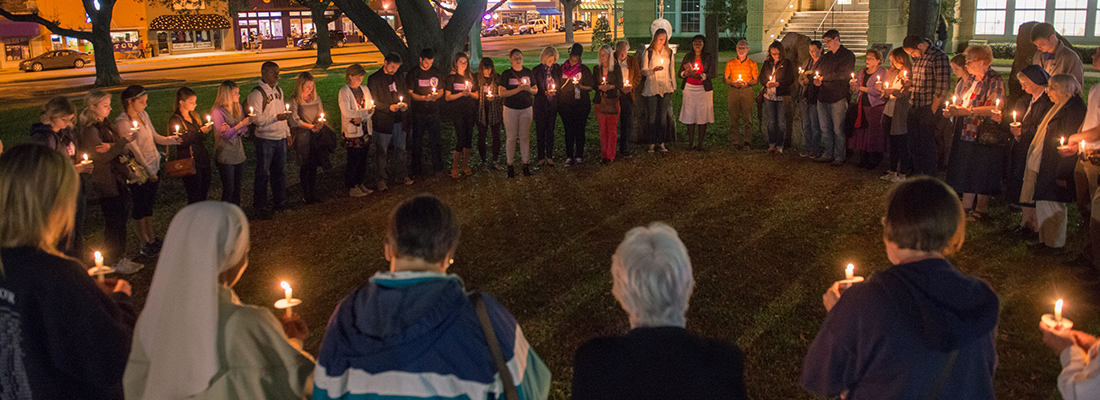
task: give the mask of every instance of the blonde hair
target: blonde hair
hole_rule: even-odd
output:
[[[47,103],[43,105],[40,114],[40,121],[44,124],[50,124],[53,118],[61,118],[77,114],[76,113],[76,107],[67,98],[60,96],[49,99]]]
[[[237,89],[240,87],[233,81],[227,80],[222,82],[218,88],[215,102],[213,107],[221,107],[228,111],[235,119],[241,119],[241,104],[231,98],[233,89]]]
[[[84,108],[78,118],[78,126],[82,127],[86,127],[99,122],[103,119],[94,113],[92,107],[100,102],[104,99],[109,97],[111,95],[99,89],[91,89],[84,97],[83,101]]]
[[[597,55],[597,63],[599,63],[599,54],[606,51],[608,54],[608,63],[607,72],[614,71],[618,63],[615,60],[615,52],[610,44],[603,44],[599,49]],[[603,68],[602,64],[600,68]]]
[[[6,151],[0,157],[0,247],[6,248],[25,246],[33,246],[52,254],[60,254],[56,249],[58,240],[73,229],[79,184],[75,169],[69,159],[60,153],[42,145],[34,144],[23,144]]]
[[[316,100],[318,97],[316,86],[311,94],[312,98],[310,99],[305,99],[301,98],[304,85],[308,82],[314,82],[314,78],[312,74],[307,71],[303,71],[297,75],[297,79],[295,89],[292,98],[301,103],[305,103],[311,100]]]
[[[544,61],[549,57],[553,57],[555,63],[559,57],[559,53],[557,49],[551,46],[546,46],[542,51],[540,57],[540,62]]]

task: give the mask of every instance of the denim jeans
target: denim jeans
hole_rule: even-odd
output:
[[[272,140],[257,138],[254,140],[256,164],[254,177],[253,200],[253,209],[257,211],[265,211],[269,209],[267,190],[270,182],[273,203],[276,208],[282,208],[286,206],[286,181],[285,172],[287,139]]]
[[[234,164],[227,164],[217,163],[217,167],[219,171],[219,175],[222,186],[222,201],[231,203],[239,206],[241,193],[243,171],[244,163]]]
[[[645,97],[647,112],[646,116],[648,125],[647,129],[649,137],[649,144],[653,145],[658,144],[663,144],[667,129],[668,107],[671,94],[666,95],[657,95]]]
[[[842,100],[832,103],[818,102],[817,106],[819,122],[821,129],[821,139],[822,145],[821,156],[836,161],[844,161],[846,158],[846,138],[844,130],[844,124],[848,106],[848,100]]]
[[[765,99],[763,112],[766,123],[768,134],[768,144],[774,146],[781,148],[783,147],[786,133],[786,108],[785,103],[782,99],[779,101],[774,101]]]
[[[533,108],[533,116],[536,133],[536,144],[537,160],[552,159],[555,139],[555,124],[557,117],[557,107],[545,101],[537,100],[536,104]]]
[[[804,146],[803,152],[815,156],[820,154],[821,128],[819,121],[819,116],[817,110],[817,102],[809,103],[804,100],[801,103],[802,112],[803,114]]]
[[[380,181],[388,181],[389,175],[387,169],[388,164],[387,155],[392,154],[394,177],[397,183],[403,182],[406,177],[405,154],[405,134],[402,129],[403,123],[395,123],[391,134],[375,132],[372,142],[372,151],[373,163],[376,169],[377,176]],[[393,153],[389,151],[392,144]]]
[[[630,154],[629,145],[633,129],[633,113],[634,103],[631,94],[625,94],[620,96],[620,110],[618,128],[618,136],[617,140],[619,156],[625,156]]]
[[[422,157],[424,136],[427,135],[428,143],[432,165],[435,172],[442,171],[444,168],[442,157],[441,136],[441,118],[439,113],[422,114],[418,113],[409,114],[412,118],[411,135],[408,139],[409,147],[412,159],[410,168],[413,175],[423,173],[423,162]]]

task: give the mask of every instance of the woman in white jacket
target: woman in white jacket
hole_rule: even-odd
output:
[[[666,30],[658,29],[654,34],[653,39],[649,47],[644,51],[641,62],[641,69],[645,79],[642,95],[646,105],[647,129],[649,133],[649,152],[659,151],[667,152],[664,142],[666,136],[669,111],[669,104],[676,86],[673,64],[673,53],[668,44]]]
[[[347,162],[345,170],[345,183],[349,190],[349,195],[353,197],[360,197],[368,195],[372,192],[363,185],[366,173],[368,150],[368,139],[372,133],[371,123],[370,119],[374,111],[374,103],[370,93],[365,87],[361,86],[365,76],[365,69],[359,64],[353,64],[346,69],[346,85],[339,90],[339,103],[341,114],[341,125],[344,138],[344,144],[347,149]]]
[[[1063,369],[1058,378],[1058,388],[1064,400],[1079,400],[1100,398],[1100,364],[1097,360],[1097,356],[1100,351],[1100,342],[1094,336],[1078,331],[1060,326],[1052,328],[1041,322],[1040,326],[1044,342],[1059,355]]]

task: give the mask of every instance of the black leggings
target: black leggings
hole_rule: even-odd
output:
[[[501,147],[501,139],[500,135],[501,131],[501,124],[499,123],[488,126],[479,123],[477,124],[478,132],[478,150],[483,162],[490,161],[498,161]],[[491,133],[492,157],[487,159],[486,137],[486,133]]]
[[[905,135],[890,135],[892,128],[893,118],[888,116],[884,116],[883,129],[887,134],[890,147],[889,161],[888,170],[901,174],[908,175],[911,171],[911,156],[909,146],[909,138]]]
[[[559,108],[559,112],[562,118],[565,140],[565,149],[567,158],[583,158],[584,154],[585,136],[585,128],[591,109],[589,104],[579,102],[568,106]]]
[[[120,195],[113,197],[102,197],[99,199],[104,219],[105,259],[108,265],[113,265],[119,260],[126,257],[127,214],[126,199],[121,193],[125,193],[125,187],[121,187],[119,190]]]
[[[472,113],[458,113],[453,116],[453,123],[456,135],[455,150],[457,152],[472,148],[473,132],[474,126],[476,122],[476,116]]]
[[[345,170],[345,183],[348,189],[353,188],[364,183],[367,164],[368,147],[347,147],[347,162]]]

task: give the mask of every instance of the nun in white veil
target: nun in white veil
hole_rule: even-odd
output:
[[[131,353],[124,377],[125,394],[127,399],[300,399],[312,385],[313,358],[300,350],[300,340],[289,339],[275,316],[266,309],[241,304],[232,288],[248,265],[249,229],[245,215],[237,206],[224,202],[206,201],[187,206],[175,216],[168,230],[152,282],[148,298],[135,330]]]

